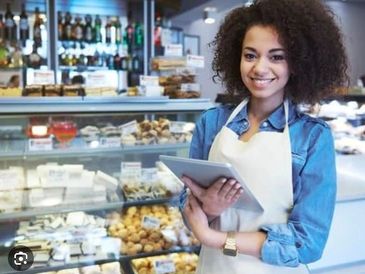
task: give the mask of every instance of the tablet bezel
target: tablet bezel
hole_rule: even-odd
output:
[[[179,179],[184,175],[189,177],[203,187],[208,187],[218,179],[223,177],[236,179],[241,185],[243,189],[243,193],[237,202],[232,207],[250,210],[253,211],[262,212],[263,208],[259,201],[254,196],[252,192],[238,173],[231,164],[227,163],[214,162],[205,160],[194,159],[165,155],[160,155],[159,158]]]

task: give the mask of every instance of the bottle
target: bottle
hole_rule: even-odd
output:
[[[131,68],[133,72],[137,72],[135,73],[141,72],[141,66],[142,68],[141,62],[138,56],[139,55],[134,55],[131,62],[132,62],[132,68]]]
[[[39,8],[37,6],[35,9],[35,20],[33,30],[33,37],[34,43],[36,47],[41,47],[42,45],[42,40],[41,31],[43,23],[43,21],[41,17],[40,16]]]
[[[143,30],[142,26],[138,21],[135,25],[134,32],[134,36],[135,46],[138,47],[142,47],[143,43]]]
[[[121,62],[120,69],[126,71],[128,70],[128,56],[124,56],[122,57],[121,58]]]
[[[73,40],[78,41],[82,41],[83,39],[83,26],[81,22],[81,18],[80,16],[76,16],[75,20],[75,24],[73,26],[72,32]]]
[[[121,58],[118,51],[117,51],[115,55],[114,56],[113,61],[114,69],[116,70],[120,70],[121,68]]]
[[[115,41],[117,45],[121,44],[122,40],[122,26],[120,22],[120,18],[118,16],[117,20],[116,20],[114,25],[115,29]]]
[[[38,54],[37,49],[36,43],[33,44],[33,49],[31,54],[29,55],[28,60],[28,67],[35,68],[39,68],[41,65],[42,59],[40,55]]]
[[[11,56],[11,66],[17,68],[19,68],[23,66],[23,60],[21,48],[17,45],[15,48],[15,49]]]
[[[100,15],[96,15],[94,29],[94,40],[96,43],[101,42],[102,42],[101,31],[101,20],[99,16]]]
[[[14,20],[13,15],[11,11],[10,3],[7,3],[6,5],[5,22],[5,39],[8,41],[15,41],[17,37],[16,36],[16,31],[17,27]]]
[[[3,41],[0,41],[0,67],[7,67],[8,65],[8,58],[9,52]]]
[[[132,24],[129,22],[125,29],[125,42],[128,48],[128,52],[129,54],[132,50],[132,47],[134,43],[133,34],[134,30]]]
[[[0,14],[0,43],[4,41],[5,41],[5,25],[3,21],[3,14]]]
[[[26,13],[25,6],[24,2],[22,5],[22,10],[20,16],[19,28],[20,32],[20,39],[22,43],[22,45],[24,48],[26,44],[26,40],[29,39],[29,30],[28,17]]]
[[[112,25],[109,17],[107,17],[107,22],[105,28],[105,42],[107,43],[111,43],[111,38],[112,34],[111,33],[111,29]]]
[[[92,24],[92,20],[91,15],[87,14],[85,17],[85,22],[86,22],[84,30],[84,40],[89,43],[91,43],[93,39],[93,33]]]
[[[64,36],[63,40],[72,40],[72,25],[71,20],[72,22],[72,17],[70,13],[71,12],[66,12],[65,17],[65,21],[63,29],[63,34]]]
[[[154,31],[154,44],[156,47],[160,47],[161,45],[161,36],[162,28],[161,23],[162,19],[158,12],[157,14],[156,12],[155,26]]]
[[[58,11],[58,40],[61,41],[62,41],[64,37],[64,33],[63,28],[64,27],[63,23],[63,19],[62,12],[60,11]]]

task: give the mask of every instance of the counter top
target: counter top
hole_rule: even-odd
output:
[[[345,202],[354,200],[365,199],[365,155],[340,155],[336,157],[337,173],[337,202]]]

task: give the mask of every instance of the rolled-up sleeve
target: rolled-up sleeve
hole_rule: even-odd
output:
[[[261,252],[261,256],[262,260],[270,264],[289,266],[294,267],[301,263],[304,264],[313,262],[319,259],[322,255],[328,236],[333,215],[336,196],[336,176],[335,153],[332,134],[328,127],[321,125],[319,129],[310,138],[309,147],[305,163],[297,178],[293,178],[294,182],[293,187],[300,187],[300,191],[295,191],[294,204],[288,219],[288,224],[269,224],[260,228],[267,233],[267,238],[263,245]]]

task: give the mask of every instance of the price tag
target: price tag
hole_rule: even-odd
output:
[[[142,171],[142,182],[145,183],[153,183],[157,181],[158,180],[157,169],[158,168],[143,168]]]
[[[34,75],[33,84],[54,84],[55,79],[54,78],[54,71],[52,70],[34,70]]]
[[[140,182],[141,181],[142,173],[142,166],[141,162],[121,162],[121,179],[125,179],[130,178],[135,179]]]
[[[121,139],[118,137],[101,137],[100,140],[100,144],[99,142],[100,147],[107,148],[120,147],[121,145]]]
[[[205,64],[204,56],[192,55],[187,55],[187,60],[186,60],[188,68],[189,67],[204,68]]]
[[[175,273],[176,271],[175,265],[173,261],[174,260],[168,259],[162,259],[154,261],[154,265],[155,273],[160,274],[171,273]]]
[[[159,78],[160,77],[156,76],[140,75],[140,86],[158,86],[159,84]]]
[[[181,86],[181,91],[200,91],[200,85],[197,83],[182,83]]]
[[[169,128],[171,133],[184,133],[193,131],[195,127],[195,124],[190,122],[185,122],[173,121],[171,122],[170,123],[170,128]]]
[[[65,186],[69,180],[69,173],[64,168],[60,167],[56,166],[58,167],[53,167],[48,169],[47,176],[47,183],[45,183],[49,186]]]
[[[98,87],[107,87],[111,86],[110,83],[114,83],[113,82],[111,78],[115,78],[117,76],[112,75],[108,72],[107,74],[106,71],[95,71],[93,72],[88,72],[86,79],[86,84],[87,86]]]
[[[28,145],[29,151],[48,151],[53,149],[53,142],[52,138],[31,138],[30,140],[29,138]]]
[[[152,216],[144,215],[142,221],[142,227],[146,229],[159,229],[160,227],[160,220],[157,218]]]
[[[167,56],[183,56],[183,48],[182,44],[167,44],[165,47],[164,55]]]
[[[11,190],[19,187],[19,178],[18,173],[16,170],[12,170],[10,169],[8,170],[0,170],[0,190]]]
[[[138,128],[138,124],[136,120],[132,120],[134,121],[129,122],[118,127],[120,131],[122,136],[125,135],[131,134],[135,132],[137,132]]]

